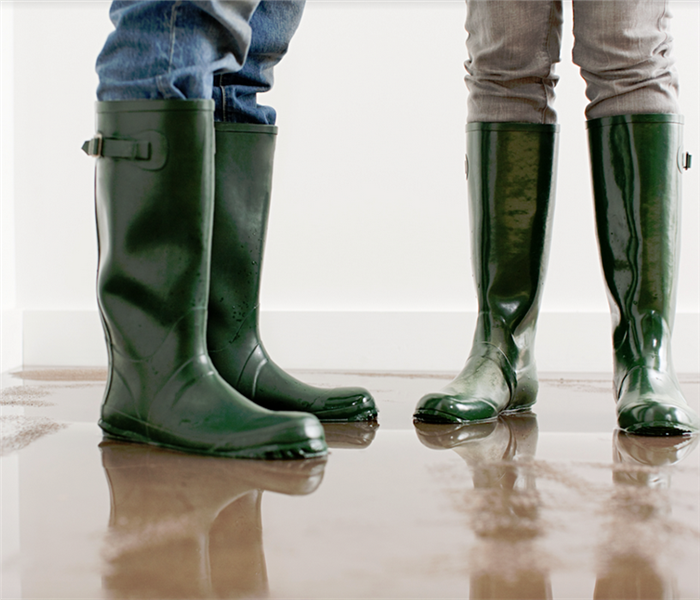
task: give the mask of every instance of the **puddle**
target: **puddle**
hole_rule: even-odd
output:
[[[22,449],[40,438],[57,432],[69,426],[63,423],[59,423],[51,419],[44,417],[27,417],[20,415],[5,415],[0,417],[0,437],[1,443],[0,456],[4,456]]]
[[[10,373],[14,377],[32,381],[66,381],[70,382],[89,381],[99,382],[106,381],[107,377],[107,368],[96,367],[94,368],[48,368],[26,369],[14,372]]]

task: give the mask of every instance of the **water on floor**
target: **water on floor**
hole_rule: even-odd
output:
[[[331,425],[326,432],[331,451],[327,459],[279,462],[249,461],[190,456],[166,450],[105,440],[96,424],[105,374],[101,369],[29,369],[2,377],[2,598],[324,598],[633,599],[700,598],[700,455],[695,437],[651,438],[628,436],[616,432],[609,380],[604,376],[544,376],[535,415],[506,418],[490,424],[463,427],[430,425],[412,426],[411,411],[418,398],[450,379],[442,375],[302,373],[297,376],[317,385],[363,384],[375,394],[381,410],[379,425]],[[700,409],[700,380],[686,376],[682,385],[691,404]]]

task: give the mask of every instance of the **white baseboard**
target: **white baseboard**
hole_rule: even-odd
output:
[[[23,327],[23,364],[34,366],[106,366],[107,360],[103,330],[97,310],[28,310],[24,310]]]
[[[0,329],[1,348],[0,361],[0,372],[5,372],[22,365],[23,346],[22,337],[22,311],[17,309],[3,309],[1,314]]]
[[[283,367],[293,369],[383,371],[455,371],[460,369],[469,351],[476,315],[472,312],[441,312],[263,311],[261,318],[262,337],[271,356]],[[23,365],[106,366],[106,355],[101,325],[96,311],[60,311],[24,310],[23,315],[22,347]],[[609,314],[605,313],[545,313],[540,316],[537,343],[537,358],[539,369],[544,372],[610,372],[612,358]],[[693,313],[679,313],[676,318],[673,348],[675,365],[679,373],[700,373],[700,315]]]

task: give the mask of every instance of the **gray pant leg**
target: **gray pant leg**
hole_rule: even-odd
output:
[[[555,86],[558,78],[554,73],[554,66],[560,59],[562,16],[561,0],[513,0],[509,1],[467,0],[467,19],[466,23],[468,56],[465,66],[467,73],[465,80],[469,91],[468,106],[468,122],[522,122],[542,124],[556,123],[556,114],[552,107]]]
[[[668,4],[667,0],[573,0],[575,37],[573,58],[587,84],[586,95],[590,102],[586,109],[586,117],[590,119],[620,115],[646,113],[678,113],[678,79],[673,63]]]

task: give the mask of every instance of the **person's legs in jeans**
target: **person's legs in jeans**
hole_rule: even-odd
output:
[[[98,61],[104,97],[111,89],[117,96],[182,98],[213,97],[215,102],[216,146],[214,220],[212,239],[210,299],[208,307],[208,350],[216,368],[226,381],[247,398],[269,409],[311,412],[325,421],[364,421],[376,419],[377,411],[372,395],[364,388],[320,389],[301,383],[283,371],[269,358],[259,337],[258,322],[261,269],[270,199],[275,136],[275,110],[257,103],[257,94],[271,89],[274,68],[286,53],[304,8],[304,0],[276,0],[257,2],[119,4],[111,13],[118,29]],[[152,26],[154,39],[153,50],[139,66],[129,43],[148,35]]]
[[[252,36],[247,57],[241,69],[217,74],[214,79],[213,97],[216,103],[215,120],[219,122],[274,124],[276,120],[275,110],[271,107],[258,104],[257,94],[269,91],[274,83],[273,70],[287,52],[291,39],[298,27],[304,8],[305,0],[262,0],[250,20]]]
[[[682,163],[682,118],[678,113],[678,80],[673,64],[668,2],[659,0],[574,1],[574,59],[587,85],[586,94],[590,102],[586,110],[599,246],[613,320],[614,388],[620,429],[633,433],[648,435],[682,434],[697,431],[700,423],[684,399],[671,362],[671,338],[675,309],[676,278],[679,244],[680,179]]]
[[[158,1],[154,2],[127,2],[119,0],[111,4],[110,15],[116,29],[109,37],[96,63],[99,79],[98,100],[173,99],[213,98],[216,105],[214,121],[274,124],[276,116],[273,107],[258,105],[257,94],[271,90],[273,82],[273,70],[286,53],[291,39],[298,27],[306,0],[265,0],[189,2]]]
[[[115,0],[110,7],[110,17],[116,29],[110,34],[97,60],[96,69],[99,77],[98,100],[177,99],[211,99],[214,73],[239,71],[245,63],[252,37],[250,22],[260,0],[218,1],[134,1]]]
[[[324,421],[372,421],[378,413],[373,398],[366,389],[355,387],[324,389],[313,387],[295,379],[278,367],[268,355],[260,338],[259,325],[259,298],[267,223],[270,206],[276,130],[274,109],[257,103],[257,94],[269,90],[273,82],[273,69],[287,51],[291,37],[297,27],[304,4],[302,0],[262,1],[251,19],[252,39],[249,54],[242,69],[234,73],[223,73],[215,78],[214,97],[217,101],[216,124],[216,192],[212,258],[212,276],[208,328],[208,345],[211,358],[219,373],[240,392],[261,406],[276,410],[298,410],[312,413]]]
[[[327,451],[322,426],[311,414],[266,411],[229,385],[212,364],[207,347],[206,335],[214,209],[215,130],[212,94],[213,74],[220,70],[240,70],[245,63],[251,39],[250,20],[259,1],[232,2],[115,2],[110,13],[117,29],[110,36],[98,60],[97,136],[83,147],[97,158],[95,190],[99,256],[97,295],[109,356],[108,377],[99,425],[109,435],[130,441],[160,445],[188,452],[245,458],[299,458],[322,455]]]

